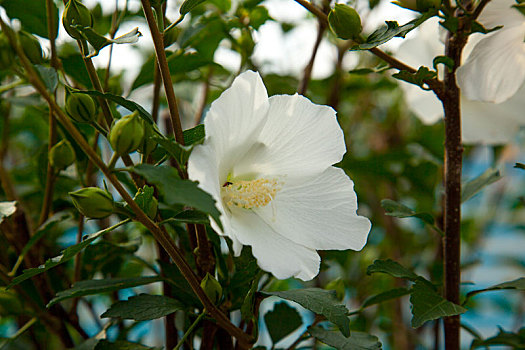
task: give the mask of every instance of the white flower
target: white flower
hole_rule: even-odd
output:
[[[217,232],[231,238],[235,255],[240,254],[243,245],[252,246],[252,252],[260,267],[280,279],[294,276],[303,280],[310,280],[318,274],[320,258],[315,249],[360,250],[365,245],[370,227],[369,219],[356,215],[357,201],[352,182],[342,170],[331,165],[339,162],[346,151],[342,131],[337,122],[334,110],[330,107],[317,105],[300,95],[278,95],[268,98],[265,87],[258,73],[248,71],[238,76],[233,83],[212,105],[204,121],[206,136],[204,143],[195,147],[189,159],[188,170],[190,179],[199,181],[200,187],[213,196],[221,213],[222,231],[213,220],[211,225]]]
[[[515,94],[523,83],[525,76],[525,16],[517,9],[512,6],[517,4],[512,0],[492,0],[482,12],[478,20],[487,29],[502,25],[503,28],[484,36],[476,45],[466,61],[457,71],[457,81],[464,95],[469,99],[497,103],[501,103]]]
[[[525,85],[522,85],[521,90],[508,100],[499,104],[468,100],[463,94],[461,100],[462,124],[462,138],[464,143],[501,144],[513,141],[519,128],[525,124],[525,118],[523,118],[523,110],[525,110]],[[405,40],[396,54],[399,59],[414,67],[424,66],[431,67],[433,58],[444,54],[444,45],[439,39],[439,27],[438,18],[432,18],[419,27],[417,35],[413,38]],[[418,87],[404,82],[400,82],[401,86],[405,92],[405,98],[410,109],[426,124],[435,123],[443,117],[443,106],[432,91],[425,91]],[[476,35],[470,39],[464,51],[464,57],[470,57],[469,52],[479,41],[475,40],[483,37]],[[444,66],[440,65],[440,69]]]

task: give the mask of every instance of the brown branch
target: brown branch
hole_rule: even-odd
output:
[[[316,58],[319,47],[323,37],[324,32],[325,32],[327,27],[326,23],[320,19],[318,19],[318,27],[316,39],[314,45],[310,59],[307,65],[304,70],[304,74],[299,87],[298,92],[301,95],[305,95],[310,81],[314,63]]]
[[[163,82],[169,109],[171,121],[176,141],[181,144],[184,144],[181,122],[176,99],[170,73],[163,42],[163,37],[156,24],[150,2],[149,0],[141,0],[144,12],[152,37],[159,67]]]

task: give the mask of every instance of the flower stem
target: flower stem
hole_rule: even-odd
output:
[[[193,323],[188,329],[183,336],[179,342],[173,349],[174,350],[178,350],[184,343],[193,330],[206,314],[206,310],[203,310],[203,311],[197,318]]]
[[[156,24],[151,5],[149,0],[141,0],[144,12],[153,40],[158,63],[163,82],[169,109],[171,121],[175,136],[176,141],[181,144],[184,144],[182,129],[176,98],[174,91],[168,64],[164,47],[163,38]]]

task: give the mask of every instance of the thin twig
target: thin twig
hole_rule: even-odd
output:
[[[318,52],[319,47],[323,37],[323,35],[326,30],[326,24],[327,23],[318,18],[318,27],[316,39],[314,45],[310,59],[307,65],[304,70],[303,78],[301,81],[298,91],[299,95],[305,95],[310,81],[314,63]]]

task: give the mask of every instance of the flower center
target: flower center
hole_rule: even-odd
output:
[[[242,180],[231,182],[226,182],[221,189],[223,201],[229,206],[236,206],[241,208],[248,209],[264,207],[274,199],[276,194],[282,187],[281,183],[275,179],[260,178],[248,181]]]

